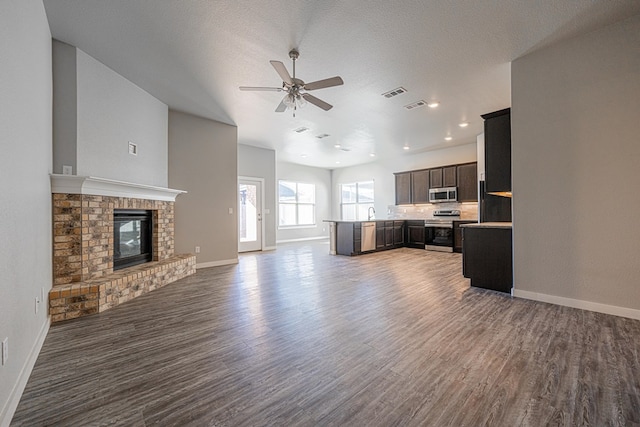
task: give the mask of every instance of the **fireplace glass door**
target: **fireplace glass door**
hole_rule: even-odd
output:
[[[153,256],[152,239],[152,211],[140,210],[114,210],[114,245],[113,268],[116,270],[151,261]]]

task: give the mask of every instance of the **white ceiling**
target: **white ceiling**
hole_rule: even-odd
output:
[[[44,0],[53,37],[81,49],[175,109],[238,126],[239,143],[275,149],[279,160],[332,169],[402,155],[406,144],[412,153],[475,142],[475,136],[483,131],[480,115],[510,106],[510,61],[539,48],[640,13],[640,0],[472,0],[456,1],[422,0],[383,1],[361,0],[233,0]],[[288,51],[296,47],[300,52],[295,75],[308,82],[340,75],[345,85],[312,92],[335,107],[327,112],[309,104],[293,118],[291,112],[274,113],[284,93],[273,92],[240,92],[238,86],[281,86],[281,80],[268,60],[283,61],[291,73]],[[437,109],[425,107],[407,111],[402,106],[421,100],[441,102]],[[402,85],[408,92],[388,100],[380,94]],[[301,135],[292,130],[303,126],[311,129]],[[466,129],[457,126],[462,120],[470,123]],[[320,140],[316,135],[325,133],[331,136]],[[350,151],[334,148],[337,142]],[[443,139],[448,134],[453,138],[449,143]]]

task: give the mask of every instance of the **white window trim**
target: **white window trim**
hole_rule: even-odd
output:
[[[315,228],[317,227],[317,218],[316,214],[317,212],[316,208],[317,204],[316,202],[312,203],[301,203],[297,201],[298,193],[297,188],[298,184],[312,185],[314,189],[314,201],[316,199],[316,187],[317,187],[315,183],[294,180],[282,179],[278,179],[278,189],[281,182],[290,182],[296,184],[296,202],[292,203],[280,202],[280,195],[278,190],[278,229],[292,229]],[[296,206],[296,224],[292,225],[280,225],[279,210],[280,212],[279,206],[282,205],[292,205]],[[313,206],[313,224],[297,224],[298,220],[298,211],[297,207],[302,205],[307,206]]]

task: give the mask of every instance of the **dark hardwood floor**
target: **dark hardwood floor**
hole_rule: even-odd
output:
[[[640,425],[640,321],[519,299],[471,287],[461,274],[461,256],[406,248],[351,258],[329,255],[327,242],[282,245],[274,252],[240,255],[240,264],[199,270],[196,274],[101,314],[56,325],[51,328],[11,425],[16,426],[153,426],[326,426],[451,426]]]

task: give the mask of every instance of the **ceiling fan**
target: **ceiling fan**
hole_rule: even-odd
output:
[[[344,83],[341,77],[337,76],[309,83],[305,83],[303,80],[296,78],[295,69],[295,61],[299,58],[299,53],[295,48],[288,53],[293,62],[293,76],[291,76],[282,62],[274,60],[269,61],[283,81],[282,87],[255,87],[241,86],[239,89],[243,91],[284,91],[287,93],[276,109],[275,112],[283,112],[288,108],[293,110],[294,118],[296,109],[303,107],[308,102],[326,111],[330,110],[334,106],[306,92],[319,89],[341,85]]]

